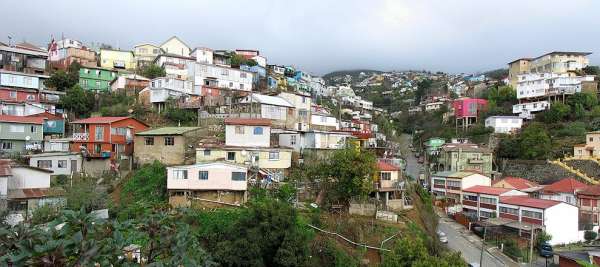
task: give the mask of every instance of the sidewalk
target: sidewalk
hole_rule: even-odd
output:
[[[472,232],[465,228],[464,226],[449,218],[442,212],[437,209],[436,208],[436,212],[440,220],[449,225],[463,236],[465,239],[476,247],[480,249],[482,245],[482,241],[480,237],[476,235]],[[486,251],[493,257],[502,262],[508,266],[514,267],[518,267],[522,266],[501,252],[499,248],[487,246]]]

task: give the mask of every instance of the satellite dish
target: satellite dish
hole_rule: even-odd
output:
[[[31,137],[29,136],[27,136],[25,137],[26,141],[30,141],[31,139]]]

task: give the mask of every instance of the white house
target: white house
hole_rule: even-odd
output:
[[[430,112],[438,110],[444,105],[444,102],[433,102],[425,104],[425,110],[426,112]]]
[[[585,184],[573,178],[565,178],[545,186],[539,193],[539,198],[558,201],[573,205],[577,205],[577,192],[581,191],[589,187]]]
[[[198,47],[194,49],[193,49],[189,56],[196,59],[196,62],[201,63],[212,65],[213,63],[213,50],[209,48],[203,47]]]
[[[195,58],[187,56],[176,55],[174,54],[167,53],[158,55],[154,61],[154,65],[155,64],[164,68],[165,69],[166,77],[176,78],[183,79],[187,79],[189,74],[188,67],[188,63],[195,62]]]
[[[155,78],[150,82],[150,86],[146,88],[140,92],[140,97],[149,94],[148,98],[141,102],[150,102],[144,104],[150,104],[158,108],[159,112],[165,108],[166,103],[168,99],[172,99],[176,100],[182,97],[187,97],[191,95],[197,95],[200,93],[195,90],[191,81],[175,78],[160,77],[162,78]]]
[[[532,113],[543,111],[550,108],[550,102],[545,100],[541,100],[543,101],[538,101],[522,103],[513,105],[513,114],[519,114],[519,117],[525,119],[533,119],[533,116],[534,117]]]
[[[71,175],[82,171],[82,158],[79,153],[65,152],[53,152],[49,153],[34,154],[26,157],[29,158],[29,166],[41,168],[53,171],[53,175]]]
[[[44,152],[69,152],[70,150],[69,146],[71,141],[72,141],[72,138],[56,138],[54,139],[49,139],[44,141],[43,153]]]
[[[225,146],[252,147],[270,147],[271,121],[267,119],[257,119],[253,118],[249,119],[239,118],[228,118],[224,120],[225,126]]]
[[[191,203],[197,203],[201,205],[207,206],[223,204],[226,205],[237,205],[245,203],[247,199],[247,168],[243,166],[235,164],[222,162],[210,162],[206,163],[198,163],[193,165],[175,166],[167,168],[167,188],[169,195],[169,201],[172,206],[191,206]]]
[[[339,130],[339,123],[337,119],[333,116],[329,114],[321,113],[312,113],[311,116],[311,127],[312,129],[321,130]]]
[[[500,197],[499,210],[499,219],[506,221],[510,221],[521,222],[518,224],[502,223],[507,227],[516,227],[521,233],[528,232],[524,227],[542,229],[552,237],[548,244],[554,245],[563,244],[567,244],[581,241],[579,235],[579,210],[577,206],[572,205],[559,201],[531,198],[523,196],[506,196]]]
[[[523,119],[519,117],[515,116],[492,116],[485,119],[485,127],[490,127],[494,128],[494,133],[503,133],[505,134],[512,133],[521,129],[523,121]]]
[[[452,201],[457,204],[459,204],[463,198],[463,190],[467,188],[479,185],[482,186],[491,186],[491,180],[489,177],[479,174],[480,173],[468,172],[441,171],[443,172],[438,172],[431,175],[431,190],[436,196],[443,197]]]
[[[224,66],[214,65],[196,61],[188,63],[188,75],[193,81],[197,91],[200,91],[204,96],[204,87],[228,89],[248,92],[252,90],[253,84],[253,77],[254,73],[251,72]]]
[[[292,109],[294,106],[286,100],[280,97],[275,96],[271,96],[259,94],[252,94],[244,98],[239,102],[242,104],[252,104],[253,106],[257,105],[260,107],[254,110],[254,116],[266,119],[281,121],[287,121],[288,117],[288,109]]]
[[[309,130],[311,119],[311,111],[312,101],[310,93],[301,92],[300,90],[295,92],[281,92],[278,96],[284,99],[288,102],[293,105],[294,109],[294,118],[293,122],[295,125],[294,130],[305,131]]]
[[[314,130],[306,132],[299,132],[287,131],[279,134],[279,145],[285,147],[291,147],[296,151],[300,152],[304,149],[341,149],[345,147],[349,139],[354,138],[351,134],[352,133],[344,132],[320,131]]]

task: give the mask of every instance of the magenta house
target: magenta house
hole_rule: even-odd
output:
[[[456,127],[460,126],[464,128],[468,128],[471,125],[477,122],[477,120],[481,112],[485,111],[487,108],[487,100],[483,99],[473,98],[462,98],[454,100],[453,105],[454,113],[456,121]]]

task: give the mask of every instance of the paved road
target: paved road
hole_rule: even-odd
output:
[[[407,174],[416,179],[419,177],[420,167],[421,169],[421,164],[418,164],[417,160],[414,156],[414,153],[410,151],[409,146],[411,143],[411,136],[407,134],[403,134],[399,137],[399,141],[401,148],[402,155],[406,161],[406,174]]]
[[[447,246],[452,250],[460,252],[464,260],[468,263],[475,263],[479,264],[480,261],[481,249],[480,245],[476,245],[467,239],[466,235],[460,231],[468,231],[459,225],[453,222],[450,222],[449,219],[441,218],[439,221],[438,229],[446,233],[448,240]],[[499,267],[510,266],[510,264],[501,261],[491,255],[488,251],[484,251],[482,267]]]

